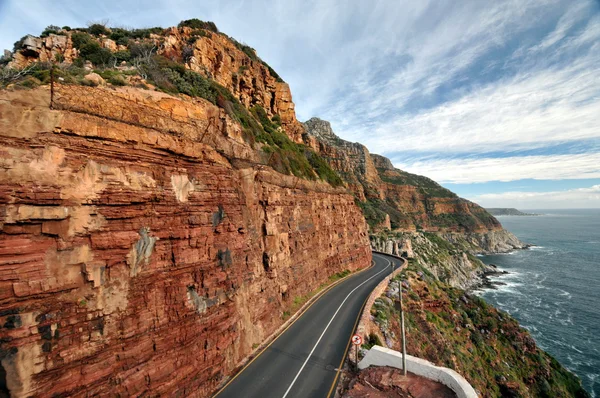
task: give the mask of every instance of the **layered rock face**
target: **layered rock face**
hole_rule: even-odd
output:
[[[382,156],[372,154],[361,144],[347,142],[336,136],[328,122],[315,118],[304,123],[308,136],[307,141],[327,159],[332,167],[338,171],[349,183],[354,193],[361,202],[367,201],[375,214],[381,216],[375,225],[371,225],[374,232],[386,228],[399,231],[414,231],[418,230],[439,232],[443,231],[487,233],[491,231],[502,231],[502,226],[498,221],[478,205],[461,198],[428,178],[411,174],[394,168],[390,160]]]
[[[296,142],[302,142],[303,126],[296,120],[295,109],[289,85],[277,77],[272,75],[269,67],[258,58],[254,50],[246,46],[246,52],[242,51],[232,39],[223,34],[203,30],[202,35],[198,35],[199,30],[187,27],[177,28],[173,27],[165,30],[161,35],[151,34],[149,40],[155,44],[156,52],[168,58],[186,62],[188,68],[213,79],[229,90],[248,108],[257,104],[261,105],[270,117],[279,114],[284,131]],[[75,31],[61,31],[61,35],[51,34],[44,39],[28,35],[9,66],[21,69],[33,62],[52,62],[61,57],[66,64],[72,63],[79,53],[73,46],[72,36]],[[117,45],[114,41],[104,37],[94,38],[104,48],[114,51],[127,49],[127,47]],[[182,59],[184,48],[189,54],[186,60]]]
[[[343,140],[336,136],[331,127],[330,123],[317,118],[312,118],[302,124],[307,134],[305,138],[306,143],[319,153],[326,158],[331,167],[335,169],[348,184],[350,188],[360,201],[365,201],[368,197],[382,198],[381,193],[379,189],[381,182],[374,164],[366,147],[359,143],[353,143]]]
[[[261,155],[243,141],[241,127],[230,119],[224,111],[203,100],[184,101],[168,95],[129,88],[111,89],[58,85],[55,111],[48,108],[49,88],[0,93],[0,298],[0,358],[9,391],[16,396],[93,395],[208,395],[242,358],[282,323],[281,315],[296,297],[310,292],[335,272],[368,267],[371,258],[366,223],[352,196],[321,182],[310,182],[277,173],[257,163]]]
[[[204,74],[213,78],[239,98],[240,102],[248,108],[259,103],[267,112],[268,116],[280,115],[282,124],[285,130],[294,141],[302,142],[303,128],[296,118],[294,105],[289,85],[271,74],[268,67],[258,59],[253,49],[247,47],[247,53],[239,49],[231,39],[222,34],[214,33],[209,33],[199,37],[193,36],[194,29],[186,27],[181,28],[171,28],[166,31],[163,44],[159,52],[166,55],[173,54],[181,54],[190,41],[193,54],[187,62],[190,69]]]

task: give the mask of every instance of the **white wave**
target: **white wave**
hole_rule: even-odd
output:
[[[507,274],[497,275],[503,279],[510,280],[522,280],[524,275],[525,274],[518,271],[513,271]]]
[[[560,291],[559,295],[562,296],[564,296],[568,298],[569,299],[571,299],[572,296],[570,292],[569,292],[561,289],[557,289]]]
[[[531,325],[527,327],[530,331],[534,332],[538,332],[539,330],[536,326],[532,325]]]
[[[496,290],[502,293],[508,293],[516,295],[524,295],[522,292],[514,288],[522,285],[520,284],[510,284],[508,283],[505,285],[496,286]]]
[[[582,353],[585,353],[574,346],[572,345],[569,347],[579,353],[584,354]]]
[[[584,364],[583,363],[583,362],[576,360],[571,357],[571,355],[567,354],[567,358],[570,366],[573,366],[578,367]]]

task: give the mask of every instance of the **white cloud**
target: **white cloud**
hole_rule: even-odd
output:
[[[10,47],[22,34],[39,32],[48,24],[85,25],[89,20],[109,18],[112,24],[138,27],[176,24],[179,20],[196,17],[215,21],[221,30],[255,47],[259,55],[273,66],[291,86],[299,118],[303,120],[315,115],[330,120],[336,132],[346,139],[362,142],[374,153],[399,153],[398,166],[444,181],[508,181],[520,178],[577,178],[597,175],[600,162],[596,154],[587,155],[468,160],[456,161],[456,154],[484,157],[486,152],[505,152],[600,139],[600,14],[596,0],[509,0],[498,2],[459,2],[451,0],[406,0],[373,2],[332,0],[207,0],[202,2],[183,0],[148,0],[141,9],[135,3],[110,0],[95,3],[65,0],[59,5],[46,0],[11,0],[0,4],[0,41]],[[433,152],[433,161],[408,161]]]
[[[481,87],[468,94],[427,111],[412,115],[400,115],[379,124],[372,135],[365,137],[366,145],[375,152],[388,151],[449,151],[459,153],[544,147],[550,143],[555,144],[569,141],[600,138],[599,124],[600,120],[600,45],[596,45],[589,52],[564,67],[532,70]],[[600,40],[600,29],[596,38]]]
[[[497,194],[485,194],[468,198],[485,207],[514,207],[522,209],[527,209],[536,208],[541,209],[546,208],[550,209],[557,208],[600,208],[600,185],[595,185],[588,188],[582,188],[562,191],[542,192],[508,192]]]
[[[412,173],[424,175],[438,182],[457,183],[475,183],[491,181],[514,181],[524,179],[556,180],[600,178],[600,153],[593,153],[589,154],[511,157],[501,158],[433,159],[406,164],[396,162],[394,166]]]

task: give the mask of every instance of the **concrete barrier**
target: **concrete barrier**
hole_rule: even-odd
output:
[[[362,337],[365,342],[371,332],[369,319],[371,318],[370,312],[375,300],[381,296],[385,291],[387,289],[388,283],[406,267],[407,263],[406,259],[385,253],[372,250],[373,253],[381,254],[382,255],[399,259],[404,262],[390,274],[381,281],[373,290],[365,303],[363,310],[356,328],[355,333]],[[350,362],[355,363],[356,351],[360,347],[353,345],[350,350],[349,357]]]
[[[438,382],[445,385],[454,391],[458,398],[478,398],[477,394],[469,382],[454,370],[437,366],[426,360],[408,355],[406,357],[407,371],[415,374]],[[387,366],[402,369],[402,353],[386,348],[378,346],[373,346],[358,364],[359,369],[364,369],[370,366]]]

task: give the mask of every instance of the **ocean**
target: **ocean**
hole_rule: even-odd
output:
[[[515,234],[520,240],[535,246],[527,250],[519,250],[509,254],[481,256],[486,264],[493,264],[510,273],[490,279],[505,284],[497,286],[497,290],[487,289],[478,293],[487,301],[515,317],[532,335],[540,347],[555,357],[562,364],[581,378],[585,389],[594,397],[600,397],[600,209],[572,210],[527,210],[527,212],[544,214],[540,216],[504,216],[498,217],[504,228]]]

